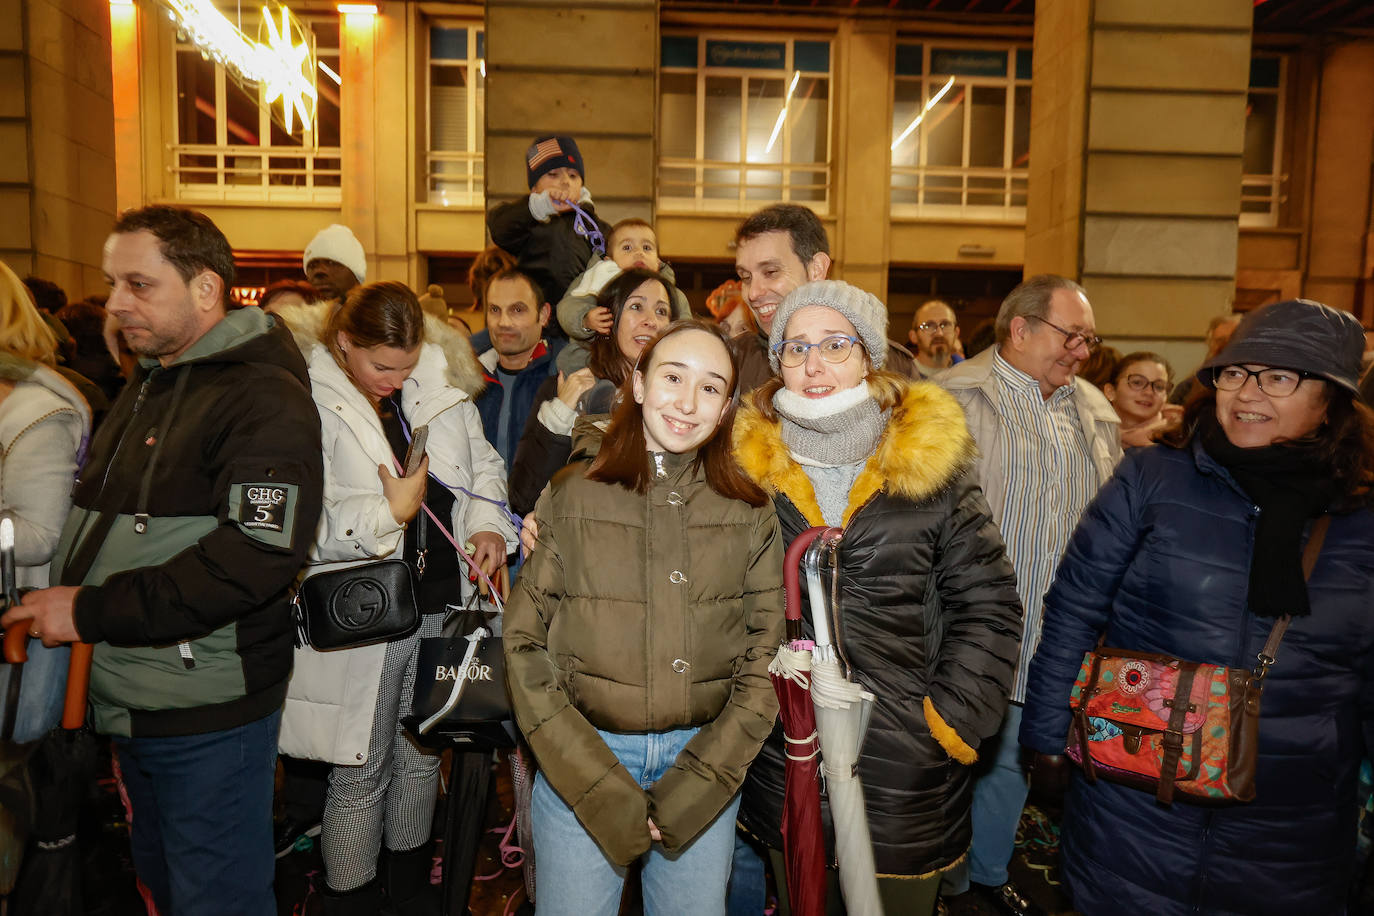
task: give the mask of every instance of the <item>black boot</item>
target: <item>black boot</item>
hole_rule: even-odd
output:
[[[425,843],[419,847],[406,851],[386,850],[383,859],[383,879],[390,904],[399,916],[440,916],[441,911],[439,890],[430,883],[433,859],[433,843]]]
[[[381,888],[379,879],[375,879],[351,891],[339,892],[325,886],[322,896],[324,916],[376,916],[383,912]]]

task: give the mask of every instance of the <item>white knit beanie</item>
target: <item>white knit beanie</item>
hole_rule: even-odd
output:
[[[845,317],[855,328],[875,369],[883,368],[888,346],[886,337],[888,321],[887,310],[883,303],[870,293],[842,281],[818,280],[804,284],[785,297],[774,316],[769,342],[769,359],[774,372],[779,371],[779,360],[774,348],[783,340],[787,322],[796,311],[807,306],[819,306],[831,308]]]
[[[304,250],[303,267],[308,269],[310,261],[320,258],[333,260],[349,268],[355,276],[359,284],[366,283],[366,256],[362,245],[349,228],[340,224],[332,224],[318,232]]]

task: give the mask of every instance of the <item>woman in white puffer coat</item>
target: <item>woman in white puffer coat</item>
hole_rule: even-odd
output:
[[[48,586],[50,563],[69,509],[75,473],[91,429],[91,412],[76,388],[54,370],[56,340],[30,300],[27,290],[14,272],[0,262],[0,512],[14,520],[17,584],[23,588]],[[19,744],[35,740],[58,723],[66,680],[68,646],[47,649],[31,639],[14,723],[10,723],[11,739]],[[0,663],[0,698],[7,696],[12,669]],[[0,735],[4,715],[0,710]]]
[[[331,314],[324,308],[282,316],[299,324],[302,313],[327,318],[315,341],[304,348],[321,422],[325,477],[324,507],[306,575],[392,557],[415,562],[419,530],[425,529],[426,562],[418,596],[424,616],[416,634],[382,644],[324,652],[298,648],[282,726],[281,751],[288,755],[332,763],[321,837],[327,877],[326,913],[376,913],[381,905],[376,863],[385,831],[387,895],[402,914],[434,911],[428,881],[431,859],[428,841],[437,788],[439,757],[416,747],[398,723],[412,690],[419,638],[439,635],[446,605],[459,604],[473,588],[451,545],[432,523],[418,519],[423,500],[460,543],[472,542],[475,562],[492,576],[514,546],[514,529],[500,503],[505,499],[504,464],[483,435],[480,419],[467,394],[447,381],[453,375],[444,348],[426,340],[424,316],[415,295],[402,284],[383,282],[353,289],[345,304]],[[409,478],[395,476],[412,428],[428,425],[427,461]]]

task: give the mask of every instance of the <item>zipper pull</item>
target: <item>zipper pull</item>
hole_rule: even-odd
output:
[[[195,660],[190,645],[189,641],[183,641],[178,644],[178,650],[185,668],[190,670],[195,668]]]
[[[654,453],[653,456],[656,476],[659,478],[663,478],[667,476],[664,465],[663,456],[661,453]]]

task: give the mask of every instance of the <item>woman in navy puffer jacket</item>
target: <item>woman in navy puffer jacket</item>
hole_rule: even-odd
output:
[[[1070,725],[1069,694],[1086,651],[1105,633],[1105,646],[1251,668],[1277,616],[1294,614],[1264,685],[1255,800],[1244,804],[1205,808],[1176,795],[1172,806],[1159,805],[1151,793],[1073,774],[1062,824],[1062,868],[1077,909],[1089,915],[1127,910],[1160,914],[1343,914],[1355,849],[1357,772],[1361,757],[1374,747],[1374,514],[1369,485],[1374,476],[1374,415],[1354,398],[1364,335],[1351,315],[1313,303],[1293,300],[1248,315],[1225,350],[1198,371],[1202,389],[1173,444],[1132,451],[1086,512],[1046,598],[1042,642],[1032,663],[1020,741],[1037,752],[1034,768],[1050,768],[1064,750]],[[1330,526],[1311,578],[1304,584],[1299,558],[1314,518],[1330,513]]]

